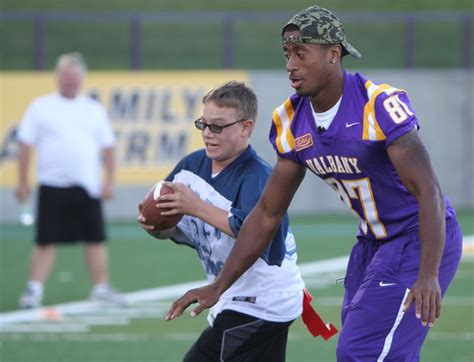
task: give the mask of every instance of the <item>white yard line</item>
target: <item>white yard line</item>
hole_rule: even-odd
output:
[[[0,332],[6,332],[8,328],[4,328],[8,325],[25,322],[50,322],[63,320],[66,323],[70,323],[73,316],[79,318],[82,316],[87,320],[89,315],[105,314],[113,308],[109,305],[105,306],[101,303],[89,301],[77,301],[75,302],[63,303],[30,310],[22,310],[3,313],[0,313]],[[202,280],[132,292],[124,294],[127,301],[130,305],[130,308],[121,308],[117,313],[121,318],[119,324],[124,323],[123,318],[139,317],[143,315],[134,307],[135,303],[156,302],[172,299],[180,296],[188,290],[194,288],[204,285],[208,282]],[[299,264],[302,276],[308,280],[308,284],[312,284],[311,280],[318,280],[318,286],[324,286],[329,284],[335,280],[335,274],[341,273],[345,270],[349,256],[342,256],[334,258],[318,261]],[[464,236],[464,260],[470,260],[474,259],[474,235]],[[143,317],[150,317],[150,308],[144,310]],[[331,303],[339,304],[335,300],[331,299]],[[157,309],[163,309],[159,306],[156,306]],[[324,302],[329,304],[329,300]],[[156,317],[155,313],[152,317]]]
[[[8,312],[0,314],[0,332],[4,331],[4,327],[12,323],[40,321],[50,321],[61,320],[65,316],[86,314],[99,312],[104,308],[104,304],[90,301],[78,301],[48,306],[31,310],[24,310]],[[123,294],[127,301],[132,306],[137,303],[166,300],[175,298],[180,296],[190,289],[204,285],[208,282],[202,281],[189,282]],[[308,275],[315,275],[323,273],[345,270],[347,262],[347,257],[339,257],[331,259],[301,264],[300,266],[303,276]],[[126,314],[128,308],[122,309]]]

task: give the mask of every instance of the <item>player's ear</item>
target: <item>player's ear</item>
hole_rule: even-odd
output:
[[[334,44],[329,47],[328,54],[327,53],[329,63],[335,64],[340,58],[341,60],[342,52],[342,48],[341,44]]]

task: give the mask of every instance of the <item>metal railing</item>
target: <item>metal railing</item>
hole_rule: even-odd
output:
[[[45,25],[50,22],[127,22],[129,29],[129,69],[138,70],[142,68],[142,22],[155,22],[164,24],[175,23],[222,23],[222,29],[222,69],[233,69],[235,65],[235,28],[237,23],[253,21],[259,23],[278,21],[282,24],[291,17],[292,13],[279,11],[257,12],[154,12],[150,13],[142,12],[79,12],[47,11],[41,12],[19,11],[2,11],[0,15],[0,22],[16,21],[25,22],[33,22],[34,51],[33,52],[35,69],[40,70],[45,69],[45,60],[46,38]],[[412,68],[415,64],[417,45],[415,32],[418,25],[428,22],[442,22],[447,21],[459,24],[460,30],[459,34],[460,50],[458,55],[460,67],[469,68],[473,67],[472,56],[473,49],[472,26],[474,16],[473,12],[448,11],[424,11],[418,12],[337,12],[343,22],[375,23],[388,22],[404,23],[404,68]]]

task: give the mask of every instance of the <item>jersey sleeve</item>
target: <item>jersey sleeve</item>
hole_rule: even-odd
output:
[[[375,122],[384,136],[387,147],[397,139],[413,129],[419,129],[418,121],[415,113],[411,106],[409,99],[405,91],[397,89],[392,92],[389,90],[381,92],[377,97],[374,104],[374,112]]]
[[[187,162],[187,158],[185,157],[178,162],[174,168],[170,173],[165,179],[165,181],[173,182],[175,175],[185,168],[185,166]]]
[[[249,170],[243,178],[243,181],[240,186],[238,192],[229,212],[229,224],[235,236],[238,235],[243,222],[247,216],[254,207],[259,199],[269,175],[262,167],[262,169],[254,168],[256,169]]]
[[[291,96],[281,105],[274,110],[272,116],[272,123],[269,136],[269,139],[278,156],[297,162],[299,161],[295,149],[295,142],[291,127],[295,114],[295,108],[294,101]]]
[[[247,216],[255,206],[258,201],[268,179],[270,170],[263,167],[249,170],[248,174],[244,176],[244,182],[242,183],[236,198],[229,212],[229,223],[234,235],[238,235],[241,227],[244,221]],[[267,264],[280,266],[287,252],[286,245],[286,241],[289,230],[289,223],[288,216],[285,215],[279,227],[275,233],[270,243],[260,256]]]

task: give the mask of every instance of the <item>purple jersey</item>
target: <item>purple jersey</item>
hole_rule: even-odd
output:
[[[360,235],[366,238],[387,240],[418,228],[418,201],[404,186],[388,156],[387,147],[401,136],[418,127],[418,122],[407,95],[404,90],[395,88],[387,84],[376,84],[358,73],[352,74],[344,72],[344,88],[341,103],[333,121],[325,132],[319,134],[313,115],[309,97],[302,97],[294,94],[273,112],[273,120],[270,136],[270,140],[279,156],[304,165],[330,185],[339,195],[343,202],[358,215]],[[455,214],[446,199],[446,218]]]

